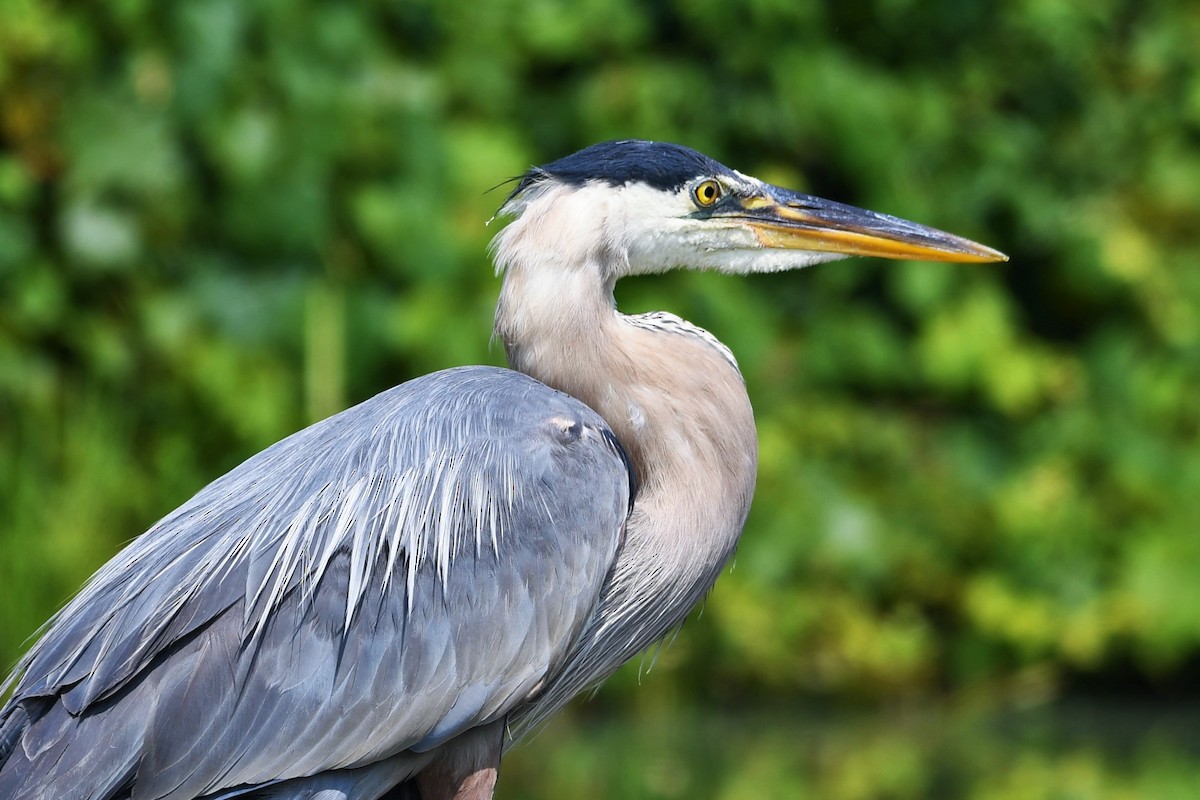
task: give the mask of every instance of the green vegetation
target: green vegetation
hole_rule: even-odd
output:
[[[630,136],[682,141],[760,178],[955,231],[1010,253],[1009,265],[969,266],[851,261],[780,276],[748,278],[682,274],[625,282],[618,291],[625,310],[669,309],[713,331],[738,354],[760,419],[761,486],[734,571],[723,578],[704,612],[658,659],[650,690],[636,691],[636,669],[624,672],[597,702],[663,709],[755,702],[870,702],[936,694],[1039,703],[1084,684],[1148,687],[1179,680],[1200,658],[1200,404],[1200,4],[1163,1],[874,2],[553,0],[467,3],[195,0],[76,3],[0,0],[0,662],[12,663],[26,637],[123,543],[226,469],[289,432],[414,375],[462,363],[502,363],[488,343],[496,283],[485,249],[504,179],[600,139]]]

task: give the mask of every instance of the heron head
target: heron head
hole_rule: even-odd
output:
[[[532,233],[541,256],[560,265],[591,263],[615,278],[680,268],[709,269],[732,273],[775,272],[857,255],[932,261],[987,262],[1008,260],[1002,253],[952,234],[887,215],[791,191],[739,173],[694,150],[674,144],[630,140],[601,143],[526,173],[499,212],[519,218],[496,242],[500,268],[513,261],[522,233]]]

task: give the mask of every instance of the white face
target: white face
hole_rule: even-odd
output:
[[[719,271],[740,274],[795,269],[844,257],[838,254],[766,247],[746,221],[734,217],[706,216],[696,190],[707,181],[715,181],[721,194],[769,196],[769,187],[757,180],[737,173],[733,176],[701,176],[676,191],[663,191],[638,182],[618,187],[599,182],[576,187],[548,181],[515,199],[501,211],[519,216],[496,240],[497,262],[502,265],[535,252],[538,258],[564,265],[591,263],[611,273],[607,277],[654,273],[683,268]]]
[[[737,174],[736,181],[724,176],[699,178],[673,193],[657,190],[643,184],[630,185],[616,190],[620,195],[613,199],[613,230],[622,231],[629,258],[629,274],[653,273],[679,268],[703,269],[738,274],[792,270],[845,257],[837,254],[766,247],[748,223],[735,217],[703,216],[704,208],[695,197],[708,181],[716,182],[722,194],[769,196],[769,187],[756,179]]]

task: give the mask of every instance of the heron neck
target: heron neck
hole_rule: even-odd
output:
[[[614,308],[610,286],[594,275],[589,283],[576,273],[564,281],[561,271],[526,271],[508,266],[495,328],[505,345],[511,366],[587,403],[605,418],[632,457],[640,487],[627,525],[625,541],[604,590],[594,629],[590,626],[581,637],[570,674],[563,677],[563,692],[556,691],[531,714],[538,719],[554,709],[554,696],[565,693],[576,682],[590,683],[604,676],[679,623],[713,583],[730,556],[746,519],[755,479],[758,450],[752,412],[740,373],[714,345],[686,326],[660,327],[633,323]],[[552,286],[538,286],[539,275],[553,277]]]

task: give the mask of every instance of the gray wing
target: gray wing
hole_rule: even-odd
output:
[[[472,727],[496,721],[531,697],[556,671],[593,608],[616,551],[631,499],[629,462],[602,418],[581,403],[516,372],[478,366],[442,372],[403,385],[277,443],[211,484],[116,556],[57,617],[9,678],[17,687],[0,715],[0,797],[121,797],[135,785],[134,798],[184,798],[326,771],[360,768],[407,751],[424,752]]]

